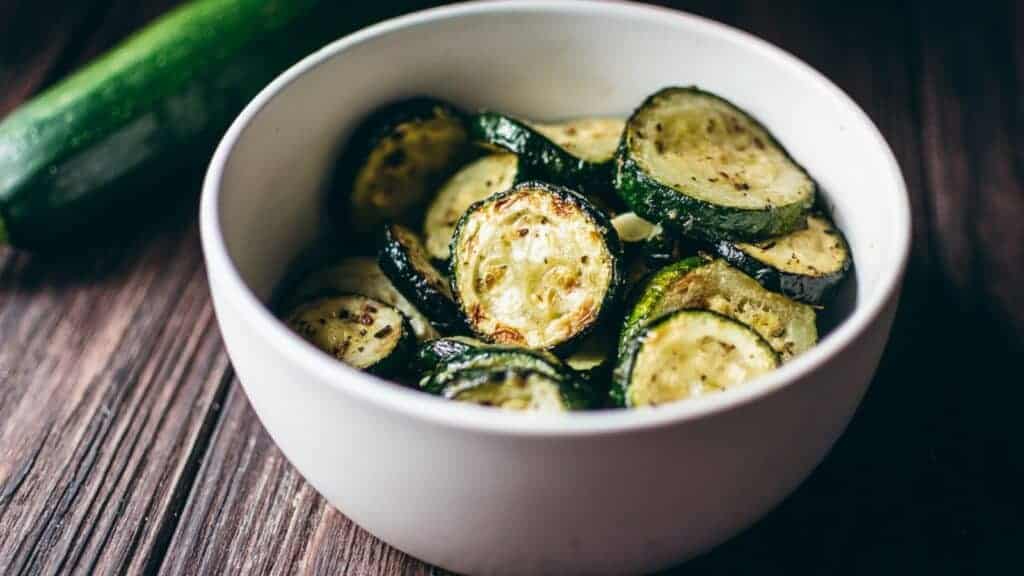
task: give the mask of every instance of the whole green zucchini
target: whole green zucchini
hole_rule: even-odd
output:
[[[103,233],[116,234],[118,228],[151,210],[161,181],[177,172],[205,162],[217,138],[245,103],[281,70],[311,50],[361,22],[326,18],[324,10],[344,14],[324,0],[193,0],[163,16],[82,69],[21,106],[0,123],[0,242],[27,249],[52,249],[80,245]]]

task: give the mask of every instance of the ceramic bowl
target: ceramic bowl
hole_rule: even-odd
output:
[[[414,556],[458,572],[489,574],[616,574],[648,571],[685,560],[738,533],[786,497],[823,458],[849,421],[871,380],[891,327],[910,244],[909,202],[898,165],[881,135],[855,103],[820,73],[768,43],[719,23],[669,10],[616,2],[470,2],[385,21],[339,40],[299,62],[264,89],[235,121],[216,151],[205,182],[201,207],[202,241],[215,310],[230,358],[257,416],[288,459],[329,502],[370,533]],[[291,333],[264,304],[290,264],[316,237],[323,221],[324,182],[339,147],[356,123],[378,104],[426,93],[472,109],[484,106],[543,121],[577,115],[626,115],[649,94],[664,86],[692,84],[724,95],[763,121],[817,180],[854,252],[856,275],[847,288],[845,319],[814,348],[766,377],[718,394],[652,409],[555,415],[526,415],[449,402],[356,371],[330,358]]]

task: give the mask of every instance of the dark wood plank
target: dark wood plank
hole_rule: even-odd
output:
[[[227,399],[225,411],[191,498],[161,570],[161,574],[230,574],[247,573],[270,574],[427,574],[429,568],[370,536],[326,503],[293,469],[262,428],[239,387],[234,385]]]
[[[177,225],[157,228],[162,238],[142,237],[123,253],[85,256],[86,262],[54,263],[8,254],[0,281],[0,329],[6,337],[0,360],[0,573],[90,571],[142,565],[174,527],[171,516],[181,509],[198,465],[197,447],[205,446],[224,391],[227,363],[214,322],[198,250],[195,227],[179,216]]]

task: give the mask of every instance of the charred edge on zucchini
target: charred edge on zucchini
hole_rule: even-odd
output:
[[[348,293],[354,293],[378,300],[396,308],[407,317],[418,340],[423,341],[441,336],[425,316],[398,291],[374,259],[362,257],[352,257],[314,273],[300,283],[290,301],[293,305],[313,298]]]
[[[435,339],[421,344],[416,353],[412,369],[415,374],[422,376],[434,370],[443,363],[469,350],[477,349],[488,346],[485,342],[466,336],[450,336]]]
[[[508,410],[538,412],[561,412],[584,409],[588,405],[574,389],[566,385],[566,383],[543,372],[520,368],[495,368],[493,369],[471,369],[458,372],[448,382],[445,388],[439,393],[445,398]]]
[[[337,359],[356,368],[385,377],[395,376],[401,373],[407,365],[415,343],[412,329],[407,320],[399,311],[377,300],[356,294],[345,294],[339,296],[317,299],[300,306],[288,316],[287,323],[293,330],[313,345]]]
[[[485,111],[471,118],[469,123],[471,138],[490,147],[506,150],[519,156],[522,169],[528,176],[575,188],[591,194],[605,193],[610,189],[614,165],[614,155],[624,124],[623,120],[606,118],[581,119],[560,124],[533,124],[494,112]]]
[[[615,187],[626,204],[644,218],[676,227],[685,234],[709,241],[724,239],[752,241],[789,233],[804,227],[806,214],[815,200],[816,184],[758,121],[726,100],[693,87],[681,88],[662,89],[648,98],[629,119],[616,160]]]
[[[426,97],[419,97],[394,103],[377,110],[357,127],[338,163],[335,187],[331,196],[330,211],[338,227],[343,230],[365,231],[386,220],[400,220],[414,207],[424,202],[430,192],[466,158],[471,150],[463,113],[450,104]]]
[[[378,261],[381,269],[402,295],[427,317],[437,329],[447,332],[459,332],[465,330],[461,314],[454,300],[448,280],[433,266],[419,237],[414,232],[403,226],[396,224],[385,224],[382,229],[379,241]]]
[[[808,228],[757,243],[739,243],[723,240],[713,244],[714,250],[719,256],[752,277],[769,290],[779,292],[799,301],[817,305],[826,302],[834,293],[846,276],[852,264],[849,248],[842,234],[823,214],[808,215]]]
[[[616,308],[622,283],[621,247],[617,234],[605,215],[595,208],[581,195],[565,188],[538,182],[527,182],[473,205],[460,220],[452,241],[452,289],[470,328],[476,335],[489,342],[552,350],[565,354]]]
[[[514,154],[498,153],[486,156],[466,165],[445,182],[429,206],[424,219],[423,227],[426,250],[433,260],[446,263],[443,267],[447,269],[450,242],[457,222],[472,204],[513,186],[518,176],[518,159]]]
[[[811,307],[765,289],[753,279],[721,260],[707,261],[701,258],[691,258],[665,268],[653,275],[646,283],[624,322],[620,343],[620,351],[648,323],[668,313],[683,309],[707,309],[735,319],[749,326],[761,335],[785,361],[812,347],[817,341],[816,314]]]
[[[629,343],[615,370],[612,398],[617,405],[634,407],[662,404],[716,392],[741,384],[776,368],[779,363],[778,355],[763,338],[744,324],[720,314],[704,310],[681,310],[663,317],[646,327]]]

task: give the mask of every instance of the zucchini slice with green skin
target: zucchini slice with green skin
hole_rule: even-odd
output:
[[[765,289],[752,278],[719,259],[709,261],[698,256],[678,262],[655,273],[644,285],[638,299],[625,319],[620,339],[620,353],[647,324],[666,314],[683,309],[707,309],[727,316],[747,325],[764,338],[785,362],[812,347],[817,341],[816,313],[811,307]]]
[[[518,368],[497,369],[473,369],[461,371],[455,374],[440,393],[443,397],[453,400],[508,410],[528,412],[562,412],[585,409],[588,403],[578,395],[577,391],[560,380],[542,372]]]
[[[453,374],[462,370],[472,369],[519,368],[542,372],[560,380],[574,380],[575,374],[556,357],[544,351],[532,350],[521,348],[488,346],[468,349],[438,364],[434,371],[420,380],[420,387],[435,394],[441,391]]]
[[[397,375],[406,368],[415,344],[415,340],[412,329],[407,320],[399,311],[377,300],[356,294],[345,294],[340,296],[316,299],[297,308],[287,317],[287,325],[310,343],[339,360],[356,368],[385,377]]]
[[[661,318],[643,329],[628,345],[615,370],[612,398],[617,405],[633,407],[658,405],[712,393],[736,386],[773,370],[779,365],[778,355],[764,339],[744,324],[723,315],[705,310],[680,310]]]
[[[565,188],[538,182],[525,182],[473,205],[460,220],[452,240],[452,288],[470,329],[487,342],[566,352],[616,309],[622,282],[621,247],[617,234],[605,215],[590,204],[584,196]]]
[[[436,369],[441,364],[467,351],[490,346],[474,337],[456,335],[439,338],[422,343],[417,350],[413,364],[413,372],[421,376]]]
[[[433,325],[441,331],[456,332],[465,330],[462,316],[454,299],[449,282],[432,264],[419,236],[409,229],[398,224],[385,224],[379,241],[378,262],[383,273],[390,279],[397,290],[431,321]]]
[[[531,178],[536,178],[591,193],[601,193],[610,188],[616,149],[625,124],[624,120],[611,118],[584,118],[556,124],[534,124],[495,112],[485,111],[471,118],[469,122],[470,133],[473,139],[490,147],[518,154],[522,170]]]
[[[722,239],[753,241],[786,234],[805,227],[807,212],[815,201],[816,185],[804,169],[795,162],[759,122],[726,100],[698,88],[665,88],[649,97],[629,119],[618,154],[615,187],[624,202],[639,215],[649,220],[675,226],[687,235],[710,241]]]
[[[425,202],[431,192],[466,159],[471,150],[464,114],[452,105],[432,98],[418,97],[388,105],[374,112],[356,128],[338,162],[336,185],[331,197],[330,210],[339,227],[351,227],[358,231],[365,231],[386,220],[401,220],[412,208]]]
[[[471,205],[494,194],[509,189],[516,181],[519,173],[517,157],[513,154],[505,153],[497,153],[480,158],[462,168],[446,181],[430,204],[425,216],[423,227],[426,249],[430,257],[438,261],[447,262],[449,258],[449,247],[455,227],[459,219]]]
[[[815,214],[808,217],[807,228],[779,237],[756,243],[739,243],[722,240],[713,244],[714,251],[722,258],[754,278],[766,288],[786,295],[796,300],[812,304],[822,304],[832,295],[846,276],[852,264],[852,260],[848,246],[841,232],[823,215]]]
[[[313,273],[299,284],[289,302],[301,302],[317,297],[335,295],[341,293],[354,293],[378,300],[397,309],[407,317],[418,340],[423,341],[441,336],[425,316],[399,292],[374,259],[362,257],[352,257]]]
[[[421,379],[420,388],[432,393],[441,394],[459,374],[468,370],[526,370],[540,373],[560,382],[562,387],[573,392],[574,396],[579,399],[579,404],[593,405],[598,398],[593,387],[557,358],[548,352],[518,348],[488,346],[467,350],[439,364],[434,371]]]

